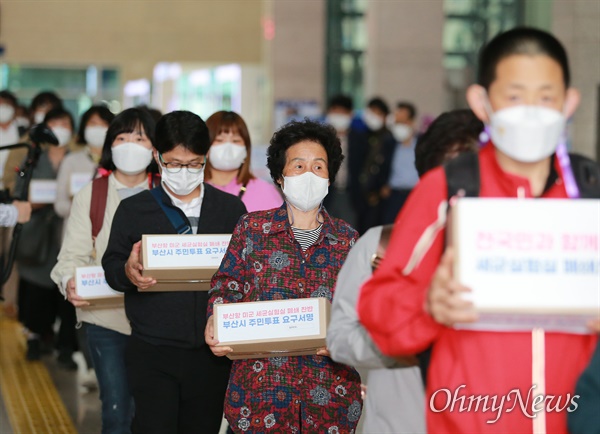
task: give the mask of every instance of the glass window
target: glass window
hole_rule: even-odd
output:
[[[347,94],[353,98],[355,106],[361,105],[363,101],[363,59],[367,44],[367,33],[365,19],[365,13],[368,0],[327,0],[327,18],[326,77],[326,100],[339,93]]]
[[[524,23],[524,0],[445,0],[444,4],[445,20],[443,35],[444,63],[449,91],[452,99],[450,103],[451,107],[460,107],[465,106],[464,95],[464,88],[476,79],[474,75],[477,69],[478,55],[481,46],[497,34]]]
[[[95,102],[104,101],[110,103],[121,99],[119,71],[114,68],[95,67],[99,74],[89,74],[90,66],[69,68],[63,67],[51,67],[45,66],[41,67],[16,64],[4,64],[2,70],[2,81],[7,89],[15,93],[20,103],[28,105],[38,92],[49,90],[54,91],[63,101],[64,107],[72,113],[77,123],[81,114],[85,111]],[[100,82],[90,84],[90,80],[95,80]]]

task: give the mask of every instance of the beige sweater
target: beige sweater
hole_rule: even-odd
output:
[[[93,244],[91,234],[90,206],[92,189],[92,183],[87,185],[75,195],[71,209],[70,216],[67,222],[65,236],[58,258],[58,262],[52,271],[51,278],[59,287],[62,293],[66,296],[66,284],[69,279],[74,276],[76,267],[101,265],[101,260],[107,246],[113,217],[120,201],[117,189],[125,187],[116,180],[114,175],[110,175],[107,201],[103,225],[96,239],[96,258],[93,257]],[[82,309],[76,309],[78,321],[86,322],[117,331],[124,334],[130,334],[131,330],[123,306],[118,308]],[[144,182],[144,188],[147,188],[147,182]]]

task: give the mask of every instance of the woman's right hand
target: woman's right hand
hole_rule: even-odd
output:
[[[207,320],[207,322],[204,335],[205,335],[205,341],[211,350],[216,356],[220,357],[224,356],[233,351],[234,350],[230,347],[216,346],[220,342],[214,338],[214,317],[212,314]]]
[[[68,280],[66,286],[66,290],[67,300],[76,307],[81,307],[88,306],[91,304],[79,296],[76,291],[75,279],[73,277]]]

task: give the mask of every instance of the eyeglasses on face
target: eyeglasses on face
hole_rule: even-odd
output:
[[[204,162],[193,162],[186,164],[175,162],[165,162],[161,154],[159,154],[159,159],[166,171],[173,174],[178,173],[185,167],[189,173],[195,174],[200,173],[203,169],[206,163],[206,157]]]

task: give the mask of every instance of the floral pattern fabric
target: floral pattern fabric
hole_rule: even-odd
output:
[[[359,375],[354,369],[323,356],[290,356],[234,361],[225,401],[225,415],[234,432],[257,433],[354,433],[362,410]],[[279,209],[251,213],[242,217],[233,234],[229,247],[218,271],[213,277],[207,314],[212,316],[214,303],[224,303],[320,297],[332,298],[338,273],[358,233],[342,220],[332,218],[324,211],[324,222],[319,240],[304,252],[293,236],[285,204]]]

